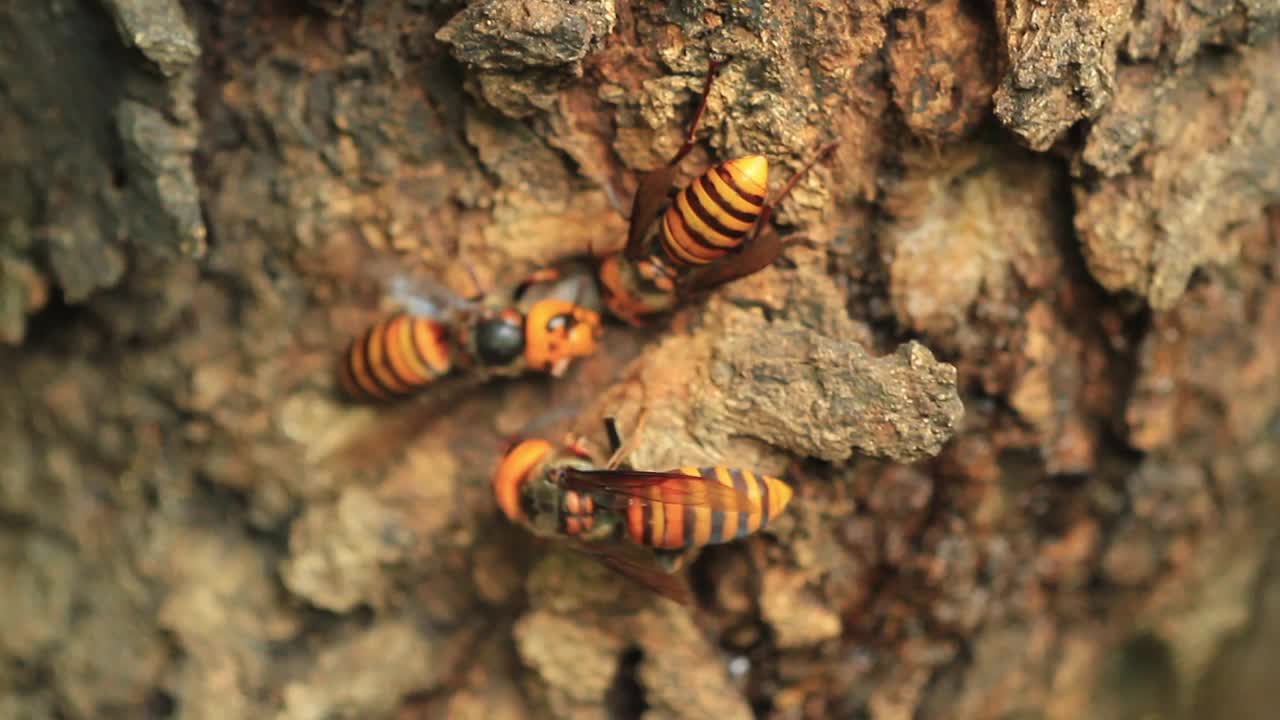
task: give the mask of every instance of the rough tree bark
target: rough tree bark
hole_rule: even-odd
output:
[[[1065,718],[1246,712],[1242,698],[1267,696],[1280,573],[1269,555],[1280,472],[1280,6],[1263,0],[978,2],[429,0],[64,0],[0,3],[0,341],[0,520],[0,717],[421,718]],[[336,399],[332,364],[347,339],[378,313],[379,283],[396,270],[424,269],[455,288],[508,282],[541,263],[618,246],[626,227],[610,201],[673,152],[710,57],[730,58],[712,95],[699,162],[759,151],[773,160],[775,187],[826,139],[843,140],[832,162],[806,178],[783,206],[779,222],[815,241],[650,332],[611,329],[606,351],[559,384],[521,380],[475,391],[415,433]],[[529,427],[594,433],[604,411],[628,421],[649,408],[634,462],[651,467],[714,461],[787,472],[799,487],[794,505],[767,535],[702,554],[691,570],[701,607],[693,613],[640,593],[589,562],[530,542],[495,515],[486,481],[504,435]],[[354,463],[332,450],[385,425],[385,441]],[[1261,644],[1227,642],[1249,626]]]

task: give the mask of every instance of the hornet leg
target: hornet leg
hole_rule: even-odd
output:
[[[627,258],[634,261],[644,258],[644,241],[647,230],[669,201],[679,162],[694,148],[696,133],[705,112],[712,84],[723,62],[712,62],[704,86],[699,105],[686,134],[685,141],[670,162],[665,166],[649,172],[641,177],[634,196],[630,215],[627,243],[624,251]]]

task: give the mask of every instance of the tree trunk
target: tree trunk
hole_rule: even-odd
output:
[[[0,718],[180,717],[195,718],[1080,718],[1269,716],[1280,576],[1272,539],[1280,476],[1280,7],[1268,2],[970,2],[429,0],[66,0],[0,4],[0,368],[10,380],[0,405]],[[460,293],[506,286],[545,264],[619,249],[637,172],[662,166],[678,148],[710,60],[725,60],[682,183],[714,162],[759,152],[770,158],[775,191],[828,140],[841,145],[785,199],[775,221],[791,243],[778,263],[640,330],[610,325],[602,350],[560,381],[524,377],[390,408],[353,406],[338,395],[334,367],[348,340],[385,312],[386,287],[397,278],[428,276]],[[679,608],[554,545],[538,545],[496,513],[488,478],[509,435],[577,432],[598,443],[603,414],[638,434],[632,464],[646,469],[724,463],[787,476],[797,499],[765,534],[702,552],[688,571],[699,607]]]

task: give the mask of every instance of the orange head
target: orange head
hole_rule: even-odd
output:
[[[567,300],[550,298],[539,301],[528,311],[525,321],[525,361],[531,369],[550,372],[554,377],[563,374],[572,359],[593,355],[604,330],[598,313]]]
[[[603,292],[605,305],[614,315],[633,324],[638,324],[638,316],[647,314],[648,310],[643,300],[636,295],[624,275],[623,260],[621,253],[615,253],[602,259],[598,272],[598,279]]]
[[[629,295],[622,273],[622,253],[614,253],[603,258],[600,262],[597,276],[606,298],[625,297]]]
[[[552,451],[552,444],[542,439],[530,439],[518,443],[504,455],[492,479],[492,485],[497,503],[506,517],[514,522],[524,519],[524,514],[521,504],[521,490],[531,477],[534,471],[548,456]]]
[[[604,291],[604,304],[613,315],[635,326],[642,326],[641,316],[670,311],[675,303],[675,287],[671,272],[657,256],[634,261],[627,261],[620,252],[603,258],[598,269],[599,284]]]

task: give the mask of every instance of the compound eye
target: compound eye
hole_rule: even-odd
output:
[[[569,331],[577,321],[572,314],[566,313],[562,313],[554,316],[549,319],[546,326],[547,331],[552,333],[565,332]]]

